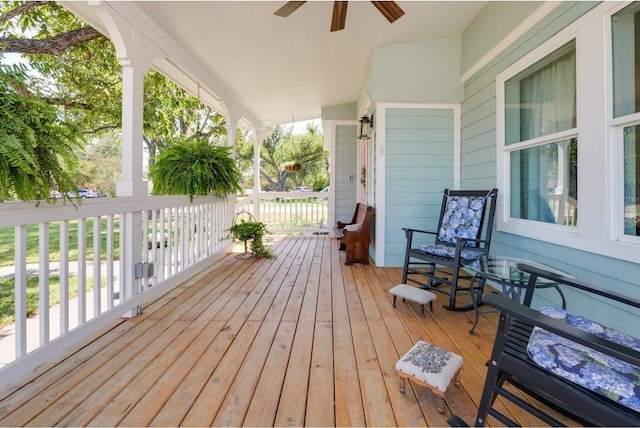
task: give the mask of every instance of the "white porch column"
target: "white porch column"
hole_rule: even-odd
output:
[[[143,156],[144,145],[143,134],[144,78],[154,58],[165,57],[162,50],[108,5],[98,2],[95,6],[99,8],[99,14],[109,33],[109,38],[113,41],[118,59],[123,67],[122,114],[122,177],[116,184],[116,196],[121,197],[142,197],[148,195],[148,184],[143,178],[144,165]],[[142,245],[144,234],[142,227],[142,212],[125,214],[120,219],[121,236],[120,247],[120,291],[122,300],[127,300],[142,292],[139,279],[135,279],[135,265],[142,261]],[[124,316],[135,316],[139,309],[129,312]]]
[[[143,139],[143,108],[144,104],[143,93],[144,78],[148,69],[148,63],[142,66],[130,65],[123,66],[123,88],[122,111],[122,177],[116,184],[116,196],[146,196],[148,192],[148,184],[143,178],[143,152],[144,148]]]

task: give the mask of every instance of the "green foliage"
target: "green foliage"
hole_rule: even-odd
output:
[[[268,190],[281,191],[298,186],[306,185],[314,188],[313,183],[318,175],[324,175],[328,178],[327,168],[328,156],[324,149],[322,135],[316,126],[309,124],[305,133],[300,135],[293,135],[292,130],[281,126],[276,126],[269,135],[262,143],[260,153],[260,165],[261,187]],[[253,165],[253,144],[249,139],[238,141],[236,151],[241,162],[245,165]],[[302,167],[301,171],[294,173],[285,172],[285,164],[299,163]]]
[[[74,149],[79,148],[80,139],[76,128],[61,119],[58,109],[36,98],[21,95],[13,90],[10,81],[25,80],[26,76],[23,69],[19,67],[9,67],[0,65],[0,92],[3,101],[0,105],[0,145],[0,201],[16,199],[33,200],[45,198],[49,201],[50,191],[59,189],[65,191],[73,188],[72,173],[76,160]]]
[[[264,246],[263,239],[264,234],[268,232],[265,224],[261,222],[249,221],[242,219],[227,230],[232,233],[233,238],[237,240],[244,241],[245,245],[245,253],[247,250],[247,241],[250,241],[250,250],[253,255],[260,258],[273,258],[274,256],[272,252]]]
[[[241,177],[234,160],[230,155],[230,147],[215,146],[202,138],[191,138],[187,139],[176,139],[156,157],[156,161],[149,169],[149,176],[153,183],[153,194],[180,195],[189,195],[192,201],[194,196],[214,195],[223,198],[241,190],[239,183]]]

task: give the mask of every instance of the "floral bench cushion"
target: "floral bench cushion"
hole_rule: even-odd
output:
[[[528,355],[539,366],[561,377],[602,395],[636,411],[640,411],[640,368],[582,345],[538,327],[534,327],[527,348]],[[556,307],[547,306],[542,308],[540,312],[553,318],[562,320],[575,327],[624,346],[640,351],[640,339],[601,325],[591,320]]]

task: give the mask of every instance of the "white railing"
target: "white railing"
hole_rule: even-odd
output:
[[[236,206],[236,213],[244,211],[250,213],[256,220],[265,223],[269,232],[313,232],[320,233],[327,232],[328,214],[328,192],[261,192],[256,195],[251,195],[238,202]]]
[[[207,259],[230,244],[227,230],[232,223],[235,198],[225,201],[213,198],[196,198],[191,204],[188,197],[133,197],[85,199],[80,206],[41,203],[38,207],[28,203],[6,202],[0,205],[0,228],[13,228],[14,244],[13,277],[15,281],[15,323],[2,340],[2,384],[36,366],[80,339],[119,317],[134,315],[142,305],[194,274],[205,264]],[[37,320],[27,312],[29,285],[33,283],[32,271],[38,279]],[[59,304],[52,305],[52,295],[58,295]],[[53,253],[59,253],[59,261],[51,262]],[[12,276],[5,269],[4,281]],[[148,268],[152,262],[153,274]],[[54,278],[59,276],[59,286]]]

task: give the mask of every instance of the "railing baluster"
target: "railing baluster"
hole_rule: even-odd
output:
[[[59,268],[60,282],[60,290],[59,294],[60,306],[60,337],[69,331],[69,248],[69,220],[64,220],[60,222],[60,234],[59,238],[60,246],[60,264]]]
[[[27,314],[27,299],[26,295],[27,283],[26,255],[27,243],[27,230],[26,225],[15,226],[14,237],[14,248],[16,264],[15,275],[15,317],[16,321],[15,328],[15,351],[16,359],[26,355],[27,349],[27,326],[26,322]]]
[[[50,261],[50,226],[48,222],[39,223],[39,342],[41,346],[49,342],[50,338],[50,312],[49,308],[50,280],[50,269],[49,265]]]
[[[101,263],[102,259],[101,254],[101,216],[97,216],[93,218],[94,223],[93,226],[93,280],[94,284],[93,295],[93,304],[94,308],[93,313],[93,318],[102,313],[101,284]]]
[[[112,215],[107,216],[106,235],[106,287],[107,307],[108,311],[114,307],[114,292],[115,294],[114,285],[114,216]]]
[[[86,264],[86,218],[82,218],[78,220],[77,228],[78,238],[77,236],[78,246],[77,269],[78,291],[77,299],[78,303],[78,314],[77,325],[83,325],[86,321],[86,293],[87,289]]]

